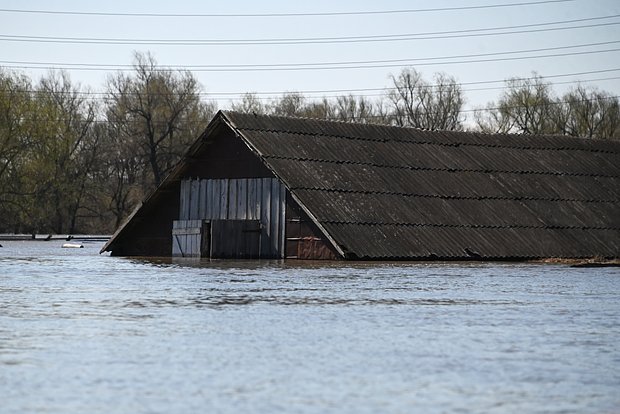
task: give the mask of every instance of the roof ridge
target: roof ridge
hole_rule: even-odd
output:
[[[482,136],[499,138],[504,137],[508,139],[513,138],[527,138],[540,137],[546,139],[550,139],[554,138],[579,143],[610,143],[613,145],[620,144],[620,141],[610,139],[578,137],[566,135],[554,134],[507,133],[464,130],[429,129],[412,126],[389,125],[380,123],[362,122],[355,122],[340,120],[311,117],[278,115],[266,114],[252,114],[235,111],[223,110],[221,112],[228,117],[227,115],[273,119],[300,121],[308,121],[339,124],[339,125],[368,126],[391,129],[420,131],[423,132],[440,133],[461,134],[473,136]],[[530,149],[561,150],[570,150],[596,152],[620,154],[620,151],[616,151],[590,148],[585,148],[563,147],[555,148],[528,146],[509,146],[488,144],[470,143],[460,143],[460,145],[466,145]],[[363,139],[362,137],[346,136],[341,135],[337,136],[319,133],[314,134],[276,129],[246,128],[234,127],[239,130],[250,130],[270,132],[282,132],[306,135],[329,136],[353,139]],[[389,140],[400,142],[416,142],[405,140]],[[441,143],[431,143],[434,144],[441,145]]]
[[[271,118],[298,120],[315,121],[351,125],[349,124],[360,125],[367,125],[372,126],[393,128],[402,129],[413,129],[423,131],[442,131],[439,129],[429,129],[412,126],[391,125],[375,122],[359,122],[336,119],[330,119],[307,116],[289,115],[265,114],[256,113],[252,114],[238,111],[226,110],[219,111],[225,114],[234,114],[244,116],[252,115],[256,117]],[[457,132],[457,131],[444,130],[443,131]]]
[[[341,134],[337,135],[318,132],[308,132],[279,129],[240,127],[235,128],[240,131],[279,133],[295,135],[337,138],[357,141],[380,142],[396,142],[405,144],[420,145],[433,145],[445,147],[458,147],[463,146],[489,148],[500,148],[522,150],[562,151],[574,151],[598,153],[620,155],[620,151],[592,148],[581,148],[568,146],[558,147],[523,145],[511,145],[507,142],[508,145],[492,143],[464,142],[447,142],[424,140],[386,139],[376,139],[346,134]],[[474,132],[453,131],[427,130],[431,132],[453,132],[461,134],[465,134],[478,135]],[[598,142],[605,142],[603,139]],[[512,134],[511,136],[521,136]],[[509,141],[509,137],[505,140]],[[489,133],[488,136],[493,136]]]

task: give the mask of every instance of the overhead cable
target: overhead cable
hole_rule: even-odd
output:
[[[45,10],[11,9],[6,8],[0,9],[0,12],[12,13],[88,16],[125,17],[190,18],[252,18],[275,17],[310,17],[343,16],[370,15],[424,13],[490,9],[541,5],[573,2],[576,0],[546,0],[544,1],[533,1],[479,5],[446,7],[419,9],[375,10],[353,11],[315,12],[263,13],[153,13],[109,12],[70,11],[66,10]]]
[[[166,71],[189,70],[199,72],[231,72],[254,71],[288,71],[311,70],[355,69],[397,67],[405,65],[421,66],[491,62],[570,56],[604,53],[620,51],[620,48],[612,48],[600,50],[591,50],[529,56],[512,56],[497,58],[492,57],[552,51],[618,44],[620,40],[543,48],[474,54],[413,58],[359,61],[295,63],[261,64],[207,65],[162,66],[157,68],[158,71]],[[131,71],[136,68],[132,65],[87,64],[83,63],[63,64],[52,64],[44,62],[38,63],[20,63],[13,61],[1,61],[6,67],[28,69],[59,69],[97,71],[108,70]]]
[[[530,34],[534,33],[614,26],[620,25],[620,21],[601,23],[532,29],[532,27],[537,27],[613,18],[618,18],[620,15],[601,17],[522,25],[446,31],[398,34],[355,36],[328,37],[244,39],[153,39],[119,38],[71,37],[43,36],[0,34],[0,41],[39,43],[77,44],[132,45],[185,46],[240,46],[263,45],[335,44],[350,43],[389,42],[405,41],[428,40],[511,35],[516,34]]]

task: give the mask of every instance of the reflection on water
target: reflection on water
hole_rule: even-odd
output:
[[[620,271],[613,268],[576,269],[558,265],[451,263],[388,263],[256,262],[128,259],[97,255],[100,244],[87,244],[84,249],[62,249],[53,242],[13,242],[0,249],[0,394],[2,413],[163,412],[455,412],[615,412],[620,405],[620,358]]]

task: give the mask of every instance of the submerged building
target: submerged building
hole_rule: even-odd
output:
[[[487,134],[431,130],[236,113],[220,111],[163,183],[133,213],[102,249],[115,255],[226,258],[396,260],[514,260],[552,258],[619,258],[620,254],[620,142],[552,136]]]

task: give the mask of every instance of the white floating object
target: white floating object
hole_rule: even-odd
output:
[[[83,248],[84,246],[82,244],[74,243],[64,243],[62,246],[62,248]]]

